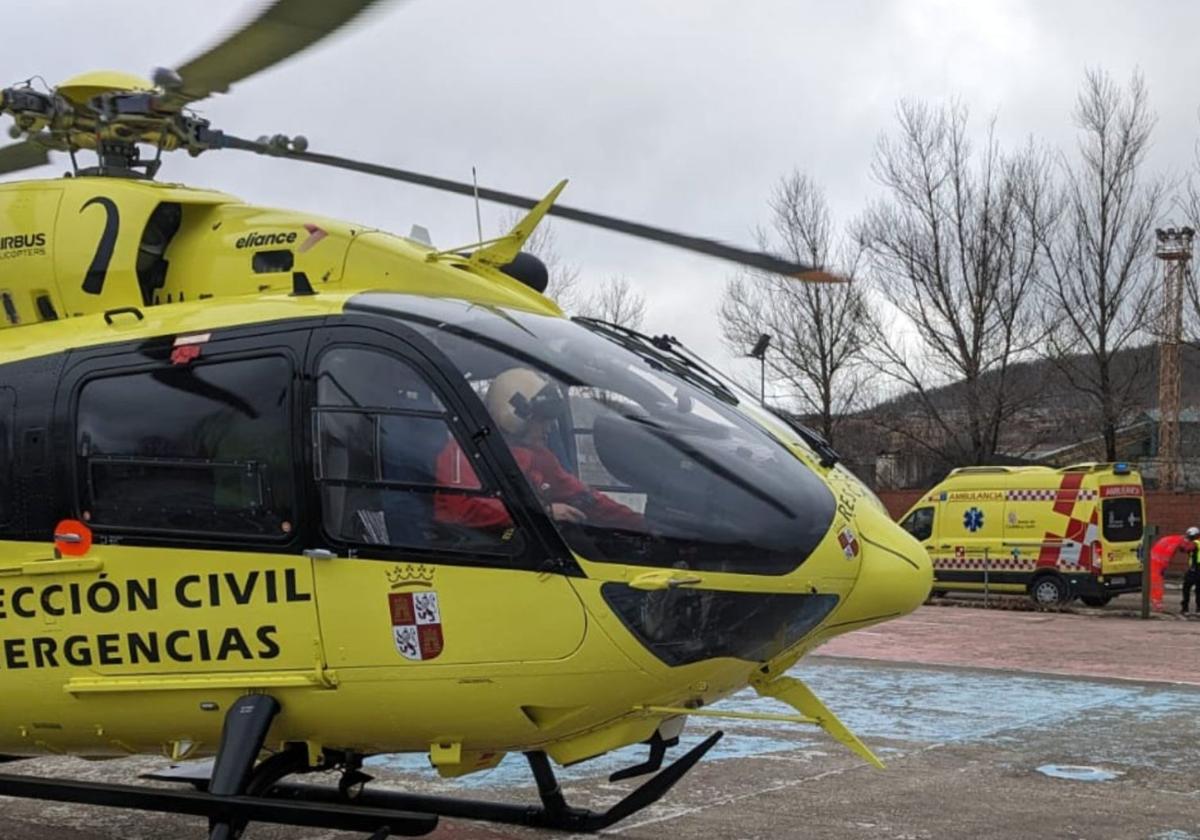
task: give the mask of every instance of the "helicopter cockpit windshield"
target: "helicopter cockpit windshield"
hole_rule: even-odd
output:
[[[349,308],[394,316],[419,332],[446,356],[485,404],[515,460],[572,550],[589,560],[753,574],[785,574],[800,565],[828,532],[835,501],[823,482],[779,442],[739,409],[737,397],[717,380],[644,342],[588,321],[579,322],[460,301],[371,292],[356,298]],[[509,522],[502,506],[473,492],[475,477],[452,441],[439,457],[440,487],[465,486],[460,498],[450,489],[441,489],[434,509],[442,523],[478,527],[502,527]]]

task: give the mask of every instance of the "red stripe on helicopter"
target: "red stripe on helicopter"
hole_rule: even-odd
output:
[[[297,248],[298,253],[303,253],[310,249],[327,236],[327,232],[318,226],[310,223],[305,223],[303,226],[309,234],[308,238]]]

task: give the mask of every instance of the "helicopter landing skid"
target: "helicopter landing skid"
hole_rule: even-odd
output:
[[[408,813],[349,805],[331,805],[303,802],[284,802],[257,796],[221,796],[195,791],[175,791],[134,786],[0,774],[0,795],[206,817],[215,823],[235,824],[255,821],[298,826],[366,832],[373,838],[385,838],[392,835],[419,836],[433,832],[439,819],[430,814]]]
[[[368,832],[372,840],[382,840],[392,835],[415,836],[427,834],[437,827],[438,817],[430,814],[366,808],[351,804],[326,805],[304,802],[283,802],[266,798],[262,794],[287,775],[308,769],[307,751],[298,745],[276,753],[261,762],[257,761],[271,724],[281,708],[277,700],[263,693],[241,696],[227,711],[218,749],[207,780],[183,779],[204,790],[176,791],[123,785],[0,774],[0,795],[201,816],[209,820],[209,840],[236,840],[251,821]]]
[[[266,761],[259,764],[249,778],[238,778],[238,771],[224,771],[222,786],[242,787],[244,792],[224,795],[213,792],[217,766],[236,766],[218,759],[208,785],[198,778],[171,778],[209,790],[176,790],[4,774],[0,774],[0,795],[208,817],[215,837],[237,837],[250,821],[364,832],[373,840],[394,836],[421,836],[436,829],[440,816],[581,832],[595,832],[611,826],[661,799],[724,735],[718,730],[607,810],[600,812],[568,806],[545,752],[525,753],[537,785],[541,806],[418,795],[394,791],[359,789],[365,776],[358,772],[352,785],[331,786],[275,781],[292,766],[281,757],[264,777]]]
[[[397,809],[440,816],[587,833],[600,831],[626,818],[659,800],[724,736],[718,730],[607,810],[600,812],[568,806],[545,752],[525,752],[537,785],[541,806],[526,805],[411,794],[395,791],[362,789],[351,801],[357,806],[373,809]],[[334,806],[347,801],[342,790],[334,787],[281,781],[268,791],[267,796],[312,804],[327,803]]]

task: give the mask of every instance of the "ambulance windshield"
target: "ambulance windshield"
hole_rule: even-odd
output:
[[[451,300],[373,292],[355,298],[347,308],[391,315],[417,330],[445,354],[487,407],[522,472],[574,552],[589,559],[642,565],[759,574],[784,574],[798,567],[825,536],[833,519],[834,499],[823,481],[738,407],[738,398],[712,377],[656,349],[652,340],[618,339],[592,324]],[[475,511],[451,498],[440,502],[438,515],[469,523]]]

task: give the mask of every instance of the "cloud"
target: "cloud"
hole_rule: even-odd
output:
[[[1141,66],[1160,117],[1153,163],[1183,171],[1198,133],[1193,34],[1200,28],[1200,3],[1155,3],[1153,15],[1132,3],[1067,1],[1054,3],[848,0],[842,4],[716,0],[611,0],[603,4],[410,0],[392,4],[356,28],[201,105],[216,126],[241,135],[306,133],[314,149],[466,180],[475,164],[482,184],[539,196],[561,177],[571,178],[563,203],[746,245],[767,215],[766,200],[776,179],[798,166],[825,184],[837,219],[850,220],[877,189],[867,174],[876,137],[893,126],[895,101],[903,97],[960,98],[972,107],[980,133],[994,112],[1004,142],[1020,142],[1031,133],[1066,148],[1074,141],[1069,114],[1085,66],[1107,66],[1119,80]],[[193,56],[245,15],[243,2],[176,0],[147,17],[145,3],[117,0],[93,5],[54,0],[6,9],[7,32],[53,32],[53,37],[11,37],[4,53],[8,82],[39,73],[52,83],[88,68],[111,67],[142,73]],[[256,203],[309,210],[406,232],[414,221],[428,226],[440,244],[467,242],[475,235],[470,201],[376,179],[230,153],[167,160],[164,178],[223,189]],[[595,282],[620,273],[640,283],[648,302],[647,330],[676,334],[708,354],[732,362],[719,345],[716,308],[730,265],[560,221],[557,248]]]

